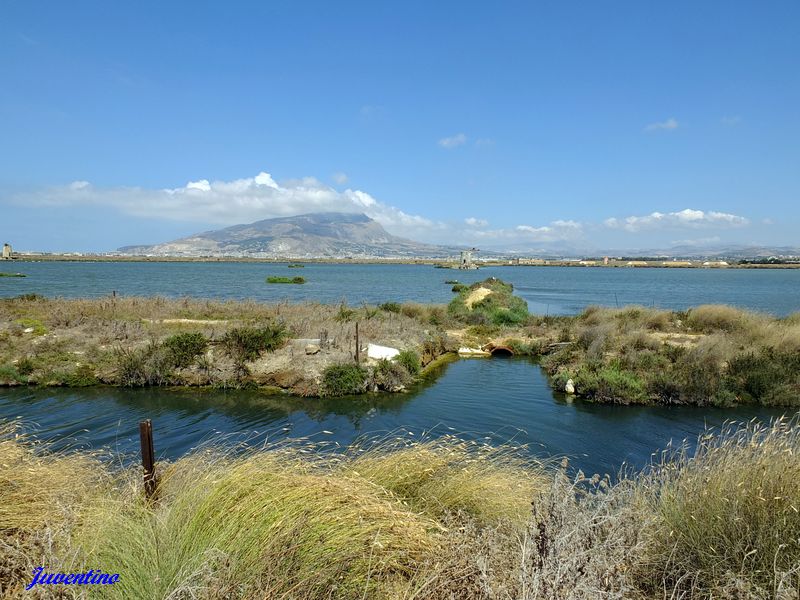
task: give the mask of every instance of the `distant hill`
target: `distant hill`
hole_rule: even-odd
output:
[[[119,249],[121,253],[137,255],[176,256],[196,257],[201,256],[239,256],[263,258],[287,257],[292,258],[396,257],[443,257],[452,254],[454,249],[420,243],[391,235],[377,222],[363,214],[330,212],[269,219],[196,234],[188,237],[156,245],[127,246]]]

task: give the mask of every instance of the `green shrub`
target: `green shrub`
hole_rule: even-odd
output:
[[[379,305],[379,309],[380,309],[386,312],[395,313],[400,313],[401,309],[401,305],[396,302],[386,302]]]
[[[17,362],[16,368],[19,373],[26,376],[31,374],[36,368],[36,364],[32,359],[28,357],[24,357]]]
[[[92,366],[87,364],[83,364],[72,371],[68,372],[64,378],[65,385],[72,387],[89,387],[97,384],[98,380]]]
[[[399,391],[411,382],[411,376],[404,366],[396,362],[383,359],[378,361],[373,370],[372,375],[372,383],[381,390],[393,392]]]
[[[240,374],[247,372],[245,363],[255,361],[260,357],[262,352],[271,352],[280,347],[288,336],[288,332],[282,322],[261,327],[242,327],[229,330],[221,340],[221,344],[225,352],[233,359]]]
[[[402,351],[395,357],[395,361],[405,369],[410,375],[414,376],[418,375],[421,369],[421,365],[420,358],[417,352],[411,349],[407,349]]]
[[[513,352],[515,356],[537,356],[541,354],[544,348],[542,342],[538,340],[532,340],[528,342],[525,342],[519,339],[514,338],[504,341],[504,345],[508,346]]]
[[[456,284],[452,286],[451,291],[454,293],[459,293],[469,288],[465,285],[460,283],[456,283]]]
[[[582,395],[599,401],[625,404],[636,403],[643,403],[647,401],[647,394],[644,382],[639,376],[632,372],[620,369],[617,365],[602,366],[597,369],[590,367],[581,367],[576,374],[575,381],[576,390]]]
[[[359,366],[354,364],[338,364],[329,366],[324,370],[323,375],[322,389],[325,396],[341,396],[361,394],[365,391],[368,374],[366,370]]]
[[[339,307],[338,313],[334,316],[334,320],[340,323],[350,322],[356,315],[356,311],[349,308],[346,303],[342,303]]]
[[[47,333],[47,329],[43,323],[40,320],[31,318],[23,318],[16,321],[16,324],[26,329],[30,328],[33,329],[33,334],[39,336],[43,335]]]
[[[13,383],[26,383],[27,381],[26,377],[19,372],[13,365],[0,365],[0,383],[4,383],[8,384]]]
[[[768,405],[800,405],[800,396],[793,394],[793,390],[800,388],[800,354],[792,352],[780,352],[767,348],[760,352],[752,352],[735,358],[729,362],[725,384],[729,390],[740,395],[740,400],[753,401]]]
[[[198,332],[180,333],[169,337],[163,342],[164,346],[169,353],[176,368],[186,368],[193,364],[197,358],[205,353],[208,345],[208,341],[202,333]]]
[[[146,347],[135,349],[117,348],[114,354],[117,378],[120,385],[128,387],[138,387],[168,385],[171,381],[173,372],[173,362],[169,352],[163,346],[152,340]]]

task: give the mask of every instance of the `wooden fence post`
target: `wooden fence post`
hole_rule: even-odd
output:
[[[356,322],[355,327],[355,346],[356,344],[355,353],[355,361],[358,366],[360,363],[360,353],[359,330],[359,324],[360,323]]]
[[[152,425],[152,421],[149,419],[139,422],[140,440],[142,461],[142,465],[144,469],[143,480],[146,500],[153,500],[155,496],[156,486],[156,479],[154,459],[154,451]]]

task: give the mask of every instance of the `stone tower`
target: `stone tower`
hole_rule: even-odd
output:
[[[6,243],[4,243],[2,251],[2,259],[9,260],[12,258],[12,248],[10,244]]]

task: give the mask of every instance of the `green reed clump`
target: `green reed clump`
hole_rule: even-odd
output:
[[[400,313],[401,309],[401,305],[396,302],[384,302],[377,307],[384,312],[395,313]]]
[[[299,276],[293,277],[277,276],[268,276],[266,282],[272,284],[302,284],[306,283],[305,277]]]
[[[263,352],[271,352],[282,346],[290,333],[282,323],[274,323],[260,327],[239,327],[228,330],[221,341],[221,345],[224,350],[234,361],[239,372],[247,373],[246,363],[257,360]]]
[[[152,340],[145,346],[140,348],[130,348],[120,347],[115,349],[114,354],[116,377],[119,385],[127,387],[142,387],[167,385],[173,381],[174,367],[174,362],[170,352],[156,341]]]
[[[417,352],[411,349],[407,349],[402,351],[395,357],[395,361],[400,365],[412,376],[418,375],[421,369],[421,363],[419,355]]]
[[[185,368],[191,366],[201,356],[206,352],[208,345],[208,340],[201,332],[187,332],[173,335],[164,340],[163,344],[171,356],[174,366],[178,368]]]
[[[366,387],[368,375],[368,371],[356,364],[335,364],[327,367],[323,373],[322,390],[324,395],[333,397],[359,394],[366,391]]]

